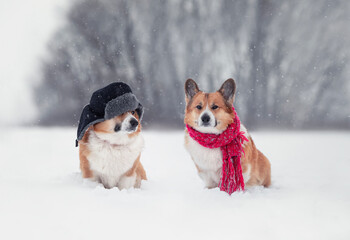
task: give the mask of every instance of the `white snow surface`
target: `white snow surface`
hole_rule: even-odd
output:
[[[254,187],[244,192],[239,192],[229,195],[216,189],[207,190],[198,176],[194,165],[183,145],[183,132],[144,132],[146,145],[141,158],[149,179],[143,182],[141,189],[119,190],[115,188],[108,190],[101,185],[82,178],[79,169],[78,148],[74,148],[75,128],[16,128],[1,130],[0,141],[0,187],[1,191],[0,206],[0,239],[206,239],[350,239],[350,175],[349,132],[253,132],[252,135],[258,147],[272,162],[272,184],[271,188]]]

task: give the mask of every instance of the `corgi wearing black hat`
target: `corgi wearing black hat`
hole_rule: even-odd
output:
[[[144,145],[144,141],[141,132],[141,121],[143,113],[143,108],[141,104],[133,93],[128,85],[122,82],[115,82],[93,93],[89,104],[85,106],[82,112],[78,128],[77,135],[76,146],[79,146],[80,167],[84,178],[88,178],[102,183],[105,188],[110,188],[117,187],[120,189],[139,188],[142,180],[147,180],[145,171],[140,161],[141,152]]]

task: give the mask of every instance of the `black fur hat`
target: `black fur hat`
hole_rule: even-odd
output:
[[[115,82],[103,88],[98,90],[93,93],[89,104],[84,107],[82,111],[77,132],[76,146],[78,146],[78,141],[82,139],[87,129],[92,125],[112,118],[126,112],[135,110],[139,116],[140,120],[142,119],[143,111],[143,107],[136,97],[132,92],[130,87],[126,84],[122,82]]]

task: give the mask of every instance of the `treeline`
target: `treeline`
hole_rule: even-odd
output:
[[[248,127],[319,128],[350,128],[350,88],[349,83],[350,69],[349,65],[350,49],[350,20],[347,15],[350,11],[350,1],[309,0],[299,1],[244,0],[238,1],[171,0],[167,1],[85,0],[74,3],[67,15],[66,24],[54,34],[49,44],[49,57],[43,62],[41,82],[34,90],[40,114],[39,123],[46,125],[76,125],[82,108],[87,103],[93,91],[113,81],[124,81],[131,85],[134,91],[146,108],[144,119],[146,126],[164,125],[171,126],[182,126],[184,107],[183,83],[188,78],[194,78],[204,90],[215,91],[225,79],[232,77],[236,80],[238,89],[236,100],[236,106],[242,119]]]

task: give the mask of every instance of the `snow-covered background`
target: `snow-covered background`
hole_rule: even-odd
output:
[[[193,163],[183,147],[183,132],[144,132],[146,146],[141,158],[148,175],[148,181],[142,183],[141,189],[133,190],[104,189],[102,185],[82,179],[79,171],[78,152],[74,146],[75,128],[32,129],[20,128],[3,132],[0,137],[0,187],[1,191],[0,206],[0,239],[174,239],[341,239],[346,240],[350,238],[349,224],[350,220],[350,158],[349,152],[350,134],[339,132],[262,132],[252,133],[257,145],[269,158],[272,164],[272,186],[267,189],[259,187],[253,188],[244,193],[235,193],[230,196],[216,189],[211,190],[205,189],[197,174]]]
[[[46,55],[47,43],[54,31],[64,22],[63,18],[68,6],[67,1],[47,0],[12,0],[10,1],[0,1],[0,82],[0,103],[1,105],[0,124],[13,125],[20,123],[32,123],[38,115],[38,111],[33,98],[33,86],[38,80],[40,73],[40,67],[41,61]]]
[[[225,0],[221,1],[183,0],[153,1],[95,0],[76,0],[65,15],[66,23],[58,29],[49,41],[48,56],[43,63],[39,86],[35,90],[35,99],[40,109],[39,118],[41,124],[50,125],[57,124],[71,126],[78,121],[81,108],[90,98],[92,92],[114,81],[123,81],[128,83],[146,108],[144,123],[151,126],[182,127],[183,123],[184,96],[183,85],[186,78],[194,78],[199,84],[200,88],[206,91],[216,91],[225,79],[233,77],[237,83],[237,94],[235,106],[241,118],[249,128],[273,127],[298,129],[303,128],[323,129],[328,128],[350,128],[350,27],[350,1],[312,0],[281,1],[259,0]]]
[[[102,57],[97,57],[98,67],[91,71],[89,59],[102,53],[98,48],[83,48],[81,61],[75,52],[86,39],[73,33],[80,29],[66,21],[70,6],[83,1],[40,0],[0,1],[0,191],[0,239],[94,239],[98,238],[163,239],[350,239],[350,156],[349,152],[350,140],[349,71],[349,19],[346,9],[350,9],[349,1],[309,1],[281,2],[272,12],[273,20],[266,27],[268,36],[256,30],[256,22],[269,16],[269,7],[259,13],[257,6],[274,3],[270,1],[234,1],[235,5],[226,6],[226,2],[186,1],[167,1],[153,8],[145,2],[109,0],[90,1],[71,10],[70,20],[76,20],[75,24],[91,21],[107,27],[91,28],[94,38],[100,36],[94,29],[109,32],[115,25],[103,25],[111,17],[118,16],[120,21],[135,23],[132,33],[143,33],[150,37],[140,38],[123,29],[116,35],[116,42],[126,43],[120,36],[132,37],[141,47],[136,49],[137,55],[146,56],[153,52],[152,59],[139,65],[132,56],[119,55],[113,60],[121,58],[125,68],[110,69]],[[149,180],[138,190],[104,189],[101,185],[82,179],[79,170],[78,149],[74,147],[76,128],[71,126],[50,128],[39,126],[46,115],[46,124],[76,122],[77,110],[101,82],[95,81],[100,77],[107,77],[101,83],[116,80],[107,76],[135,76],[148,81],[143,96],[149,116],[160,116],[150,111],[154,109],[170,107],[168,101],[176,102],[182,93],[167,95],[165,89],[182,89],[182,79],[175,76],[195,76],[206,90],[214,90],[227,77],[238,77],[238,86],[248,91],[240,91],[236,100],[244,106],[254,98],[257,103],[262,99],[267,103],[265,110],[254,104],[251,109],[240,108],[243,120],[247,111],[255,114],[255,125],[263,113],[262,122],[268,123],[271,115],[275,121],[280,114],[291,118],[280,122],[286,128],[308,126],[316,119],[324,131],[299,130],[295,131],[269,130],[251,131],[259,149],[267,155],[272,164],[272,186],[267,189],[258,187],[230,196],[215,189],[205,189],[188,154],[184,151],[182,130],[154,131],[149,128],[144,131],[146,144],[142,158]],[[68,70],[56,75],[54,84],[49,83],[38,92],[37,87],[53,72],[42,70],[51,66],[52,53],[61,48],[69,50],[58,66],[67,66]],[[172,104],[173,108],[166,109],[173,115],[174,125],[181,124],[183,102]],[[260,33],[268,44],[260,54],[252,44]],[[255,64],[264,66],[268,84],[248,81],[263,76],[258,68],[254,71]],[[118,15],[114,10],[119,8],[112,2],[117,2],[130,11],[127,15]],[[38,93],[48,86],[47,101],[37,102],[43,97]],[[51,118],[50,112],[67,113],[64,119]],[[72,88],[71,79],[81,81],[85,87]],[[90,19],[84,19],[84,13],[95,9],[98,15],[89,14]],[[192,13],[181,18],[174,9]],[[205,31],[200,31],[197,24],[198,19],[207,27]],[[182,42],[192,33],[202,37]],[[339,125],[342,130],[327,130],[329,122],[334,127]],[[288,41],[279,37],[288,36],[290,30],[296,31]],[[72,89],[82,95],[62,95]],[[238,32],[231,32],[232,41],[225,33],[237,27]],[[186,26],[187,35],[175,23]],[[279,62],[276,68],[268,68],[273,61]],[[232,18],[218,18],[222,12]],[[159,39],[153,44],[148,43],[151,38]],[[307,90],[299,95],[300,86]],[[149,29],[145,33],[142,25],[147,25]],[[177,66],[169,72],[167,66]],[[240,21],[235,15],[244,14]],[[159,34],[165,28],[168,34]],[[244,55],[252,49],[253,55]],[[188,52],[191,56],[182,62]],[[100,20],[94,16],[107,16]],[[136,80],[129,83],[139,86]],[[263,98],[268,88],[268,98]],[[142,95],[143,88],[136,88]],[[115,46],[107,44],[113,51]],[[162,13],[163,7],[169,14]],[[96,2],[96,8],[89,6]],[[169,76],[164,82],[162,76]],[[249,62],[254,58],[256,63]]]
[[[296,129],[305,128],[321,129],[332,128],[350,129],[350,27],[350,1],[310,0],[300,1],[239,0],[229,1],[175,0],[163,1],[83,0],[66,1],[48,0],[14,1],[0,3],[0,65],[0,101],[3,106],[0,123],[12,123],[17,122],[31,124],[76,126],[81,109],[89,100],[92,92],[114,81],[123,81],[129,83],[146,109],[144,124],[151,126],[182,127],[184,102],[183,83],[188,78],[194,78],[203,90],[216,91],[223,81],[232,77],[237,81],[236,110],[249,128],[275,127]],[[21,117],[25,111],[26,118]]]

